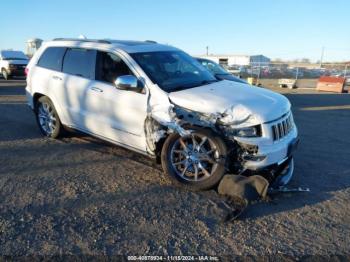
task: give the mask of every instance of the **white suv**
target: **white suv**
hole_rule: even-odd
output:
[[[25,74],[25,69],[28,63],[28,57],[21,51],[7,50],[3,50],[1,51],[0,52],[0,71],[5,80],[7,80],[14,76],[24,76]]]
[[[292,176],[294,165],[292,155],[298,143],[297,130],[293,120],[290,103],[284,96],[267,90],[250,86],[246,84],[217,79],[195,59],[177,48],[148,41],[87,40],[75,39],[56,39],[43,44],[28,65],[27,85],[26,89],[28,104],[34,110],[41,132],[48,137],[55,138],[59,136],[64,127],[76,129],[113,143],[150,156],[160,161],[165,172],[177,183],[195,190],[208,189],[217,184],[225,173],[241,174],[245,175],[260,174],[267,178],[273,187],[286,184]]]

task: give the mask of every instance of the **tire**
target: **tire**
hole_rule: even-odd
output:
[[[2,72],[3,77],[5,80],[9,80],[10,78],[9,74],[7,73],[6,69],[2,69],[1,74]]]
[[[56,138],[60,136],[63,130],[63,128],[56,110],[52,102],[48,97],[44,96],[43,96],[38,99],[38,100],[35,106],[35,113],[37,122],[40,130],[43,135],[52,138]]]
[[[161,161],[164,172],[168,174],[172,181],[177,186],[184,187],[190,190],[197,191],[213,188],[221,179],[225,173],[226,169],[226,163],[227,149],[223,140],[213,132],[209,130],[195,128],[191,135],[182,137],[176,133],[170,135],[166,140],[163,146],[161,154]]]

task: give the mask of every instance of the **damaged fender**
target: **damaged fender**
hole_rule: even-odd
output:
[[[224,112],[208,113],[202,113],[186,109],[172,103],[168,94],[156,88],[151,88],[148,103],[148,116],[145,125],[145,130],[148,149],[154,154],[157,142],[166,137],[167,134],[174,132],[178,133],[181,136],[186,136],[191,134],[191,130],[186,130],[183,126],[184,122],[193,125],[210,128],[215,131],[221,133],[227,137],[231,136],[228,130],[231,130],[248,127],[260,124],[261,120],[256,116],[246,107],[240,104],[229,107]],[[224,128],[220,128],[221,125]]]
[[[152,107],[151,112],[151,117],[155,120],[162,125],[167,127],[172,130],[180,134],[180,136],[185,136],[190,134],[191,132],[181,127],[176,118],[176,114],[174,113],[173,108],[174,106],[170,104],[170,105],[165,107],[162,105],[156,105]]]
[[[218,112],[219,113],[207,114],[188,110],[176,105],[172,104],[167,95],[158,91],[158,95],[151,94],[148,103],[148,116],[146,120],[146,135],[148,147],[154,152],[156,146],[155,145],[159,140],[165,137],[167,133],[175,132],[182,136],[186,136],[191,134],[191,130],[187,130],[182,127],[182,123],[188,123],[199,126],[207,127],[217,131],[217,124],[231,128],[243,128],[245,127],[259,124],[259,119],[252,114],[247,108],[242,105],[235,105],[229,108],[222,113]],[[163,102],[167,100],[167,104]],[[224,133],[225,136],[229,135]]]
[[[179,124],[180,120],[176,117],[176,113],[174,111],[174,106],[169,100],[168,95],[156,88],[151,88],[150,97],[149,95],[147,110],[147,117],[145,123],[145,130],[147,145],[153,154],[156,148],[156,143],[166,136],[170,132],[177,132],[181,136],[185,136],[191,134],[191,130],[186,130]]]

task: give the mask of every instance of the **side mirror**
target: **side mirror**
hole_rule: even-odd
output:
[[[124,75],[117,78],[114,83],[117,88],[123,90],[133,91],[136,92],[141,93],[143,89],[143,85],[135,76],[131,75]]]

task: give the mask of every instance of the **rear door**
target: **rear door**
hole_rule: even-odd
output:
[[[62,69],[62,65],[63,57],[65,53],[66,49],[65,47],[48,47],[43,53],[35,66],[31,67],[31,71],[30,78],[26,78],[30,86],[35,82],[35,89],[39,92],[49,97],[53,103],[58,113],[61,120],[66,124],[65,121],[66,119],[64,110],[61,109],[64,108],[64,104],[62,103],[62,99],[60,99],[60,93],[64,88],[63,79],[64,75],[61,71]]]

